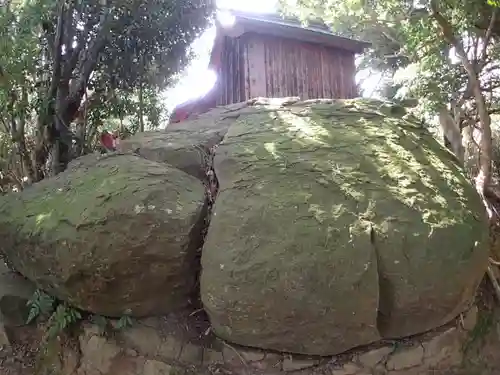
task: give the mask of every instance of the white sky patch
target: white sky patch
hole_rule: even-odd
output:
[[[232,9],[236,10],[249,12],[270,13],[276,11],[278,3],[276,0],[253,0],[249,1],[241,0],[216,0],[216,4],[218,8],[225,9]]]
[[[209,92],[216,82],[217,78],[216,73],[208,69],[210,57],[210,53],[215,37],[215,27],[212,27],[207,30],[193,43],[192,48],[198,56],[186,68],[186,76],[175,86],[167,90],[164,94],[165,103],[169,111],[173,110],[175,106],[191,99],[202,96]],[[216,4],[219,9],[231,9],[242,11],[257,13],[271,13],[276,11],[278,2],[274,0],[216,0]],[[376,86],[380,83],[380,74],[367,70],[358,73],[357,82],[363,79],[362,92],[363,96],[372,96],[376,90]],[[225,24],[231,24],[232,21],[231,16],[224,12],[218,15],[219,20]]]

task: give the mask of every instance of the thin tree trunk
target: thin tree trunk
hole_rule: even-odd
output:
[[[143,88],[142,81],[139,86],[139,114],[138,112],[139,118],[139,130],[140,132],[144,132],[145,131],[144,120],[143,109],[144,105],[143,94]]]
[[[480,144],[481,148],[480,161],[480,171],[476,179],[476,187],[484,192],[491,184],[492,174],[492,153],[493,151],[492,142],[491,119],[486,105],[484,96],[481,90],[479,80],[471,64],[467,64],[466,68],[473,85],[474,96],[476,101],[477,109],[479,115],[481,131],[482,131]]]
[[[18,152],[20,157],[22,161],[22,163],[24,174],[27,179],[27,184],[32,184],[34,179],[34,175],[35,175],[31,161],[30,155],[28,151],[26,145],[25,139],[24,135],[20,141],[19,140],[18,147]]]
[[[57,139],[52,146],[51,150],[50,151],[49,168],[49,172],[48,174],[53,177],[53,176],[57,175],[60,171],[61,166],[60,159],[60,146],[61,142]]]
[[[452,151],[461,163],[465,162],[464,161],[464,149],[462,145],[462,137],[459,125],[455,121],[447,109],[443,107],[439,112],[439,121],[444,134],[445,140],[445,146]]]
[[[84,120],[80,118],[77,119],[75,134],[76,138],[75,152],[75,157],[79,157],[83,155],[85,151],[85,145],[86,141],[85,136],[86,132],[86,128]]]
[[[439,11],[437,0],[432,0],[431,3],[432,16],[436,19],[447,42],[454,47],[459,58],[463,66],[466,71],[476,104],[479,117],[480,130],[482,131],[480,145],[479,173],[476,177],[476,189],[483,199],[487,211],[490,218],[492,218],[493,213],[489,204],[485,197],[485,191],[491,186],[492,172],[492,142],[491,119],[486,104],[484,96],[481,90],[480,81],[474,65],[469,59],[461,42],[455,37],[452,26]],[[489,40],[485,40],[484,43],[488,44]],[[486,54],[486,46],[484,50]]]
[[[52,125],[55,129],[56,137],[54,144],[51,150],[52,154],[52,174],[55,175],[63,171],[69,161],[68,158],[68,152],[69,145],[66,144],[67,140],[67,124],[63,123],[62,114],[65,109],[64,102],[67,91],[60,88],[58,91],[55,107],[55,112]],[[64,93],[60,91],[65,91]]]
[[[124,120],[123,112],[120,108],[119,115],[120,124],[119,127],[119,134],[122,135],[124,134],[124,124],[123,120]]]
[[[21,161],[23,168],[23,173],[27,179],[26,183],[30,184],[32,183],[35,175],[31,161],[29,153],[26,146],[26,136],[25,134],[27,113],[24,109],[21,114],[21,117],[18,130],[18,151]],[[27,108],[28,104],[28,94],[26,89],[26,85],[22,85],[22,104],[23,108]]]

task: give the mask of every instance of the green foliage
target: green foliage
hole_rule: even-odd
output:
[[[77,309],[72,307],[65,303],[62,303],[52,296],[39,289],[37,289],[27,304],[30,308],[27,323],[28,324],[34,321],[37,317],[49,316],[48,323],[48,337],[52,339],[82,319],[82,313]]]
[[[399,79],[395,84],[400,86],[395,95],[423,98],[427,100],[426,105],[447,102],[453,94],[461,90],[466,80],[465,73],[461,65],[449,57],[453,52],[441,32],[434,19],[430,16],[427,1],[388,0],[351,0],[335,1],[301,0],[297,1],[281,0],[284,12],[298,14],[302,17],[321,16],[339,34],[365,40],[372,44],[372,48],[365,53],[360,64],[360,69],[367,68],[376,72],[382,72],[391,77],[400,70]],[[475,43],[477,38],[483,36],[486,25],[478,24],[477,14],[484,14],[486,22],[492,11],[480,3],[463,0],[456,0],[449,2],[440,1],[442,12],[453,26],[453,31],[457,37],[463,36],[464,42]]]
[[[27,325],[39,317],[48,317],[48,326],[47,330],[48,338],[53,338],[64,332],[83,319],[83,313],[79,310],[65,303],[60,301],[41,290],[37,289],[27,304],[30,309],[27,321]],[[102,335],[111,330],[123,330],[132,326],[134,321],[130,315],[130,311],[126,311],[118,320],[108,318],[100,315],[95,314],[91,315],[92,322],[97,325]]]
[[[82,315],[80,311],[70,306],[65,303],[60,303],[57,307],[49,320],[50,323],[48,329],[48,337],[51,338],[57,337],[58,335],[69,328],[73,325],[78,322],[82,319]]]
[[[72,158],[94,150],[99,134],[114,118],[119,124],[113,130],[133,132],[144,127],[150,129],[160,126],[166,116],[165,109],[159,98],[160,91],[176,78],[191,57],[190,44],[206,27],[213,9],[213,2],[205,0],[182,1],[164,0],[111,0],[105,1],[89,0],[33,0],[21,2],[9,0],[0,7],[0,131],[11,141],[13,148],[4,156],[0,151],[0,174],[9,174],[14,170],[18,186],[25,176],[35,180],[43,177],[44,172],[40,172],[49,158],[49,152],[56,141],[61,141],[65,146],[63,151],[56,151],[54,165],[65,164]],[[64,160],[57,160],[61,152],[65,153]],[[0,147],[4,143],[0,136]]]
[[[100,334],[103,335],[110,334],[114,329],[119,331],[123,330],[132,326],[134,322],[132,317],[131,317],[129,312],[125,312],[118,320],[108,318],[104,316],[94,314],[91,318],[93,323],[96,324],[99,329]]]
[[[56,301],[55,298],[49,295],[43,291],[38,288],[34,293],[30,300],[28,301],[27,305],[30,309],[29,314],[27,320],[27,324],[33,322],[37,317],[51,314],[54,310],[54,306]]]
[[[115,326],[117,330],[122,330],[132,326],[133,325],[133,321],[129,314],[125,314],[124,315],[120,317]]]

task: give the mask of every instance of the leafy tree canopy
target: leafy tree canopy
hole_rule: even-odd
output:
[[[152,125],[159,123],[161,108],[157,95],[189,60],[189,45],[206,27],[213,9],[210,1],[201,0],[176,1],[172,0],[23,0],[3,0],[0,9],[0,122],[14,144],[14,152],[23,172],[19,173],[38,181],[47,173],[47,160],[52,160],[50,171],[56,173],[64,169],[70,159],[90,147],[98,128],[106,117],[113,116],[123,120],[127,116],[137,117],[137,128],[143,130],[147,119]]]

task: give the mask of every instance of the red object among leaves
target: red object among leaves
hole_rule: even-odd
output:
[[[116,150],[117,142],[117,135],[115,134],[110,133],[107,131],[103,131],[100,136],[100,141],[102,146],[108,151],[114,151]]]

